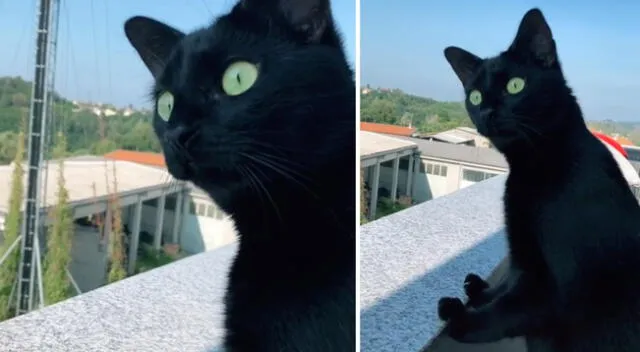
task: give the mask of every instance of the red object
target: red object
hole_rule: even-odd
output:
[[[416,131],[416,129],[408,127],[393,125],[376,123],[366,122],[360,122],[360,130],[363,131],[403,136],[411,137]]]
[[[592,131],[593,134],[598,138],[607,143],[622,154],[625,158],[629,158],[627,153],[624,149],[621,144],[616,141],[612,138],[604,134],[598,132]]]

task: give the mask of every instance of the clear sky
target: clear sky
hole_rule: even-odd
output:
[[[57,59],[56,90],[69,99],[111,103],[121,106],[131,103],[137,106],[148,106],[147,92],[152,82],[152,77],[124,36],[123,25],[126,19],[135,15],[144,15],[158,19],[184,31],[189,31],[210,23],[213,17],[231,8],[236,0],[61,0]],[[35,44],[35,22],[36,0],[0,1],[0,42],[2,46],[0,57],[0,76],[19,75],[29,80],[33,79],[33,60]],[[355,57],[355,1],[335,0],[333,4],[334,15],[343,34],[347,51],[352,63]]]
[[[450,45],[462,47],[482,57],[492,56],[507,48],[515,35],[519,22],[526,11],[533,7],[540,7],[549,23],[557,43],[560,59],[569,83],[578,97],[587,119],[597,120],[640,121],[640,106],[637,102],[640,94],[640,2],[632,0],[609,1],[543,0],[538,1],[522,0],[481,1],[475,0],[427,1],[421,0],[362,0],[361,8],[361,83],[380,87],[399,88],[409,93],[441,100],[464,100],[460,83],[443,56],[443,49]]]

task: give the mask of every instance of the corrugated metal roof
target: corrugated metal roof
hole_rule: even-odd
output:
[[[416,148],[416,144],[410,141],[404,140],[404,137],[387,135],[365,131],[360,131],[360,157],[365,158],[370,156],[408,149]]]
[[[441,142],[435,142],[417,138],[396,136],[395,138],[415,143],[423,156],[446,159],[456,161],[483,165],[501,168],[508,169],[507,161],[501,153],[494,149],[482,147],[475,147],[464,145],[460,145]]]
[[[126,161],[102,160],[93,161],[89,160],[81,161],[71,159],[64,162],[64,174],[66,185],[70,198],[70,202],[81,201],[110,194],[113,190],[113,173],[115,168],[117,179],[118,192],[125,192],[143,188],[157,186],[174,180],[166,170],[160,169]],[[59,169],[60,163],[56,161],[50,161],[47,168],[48,172],[41,173],[43,189],[46,180],[46,206],[55,205]],[[7,210],[11,184],[12,173],[14,164],[0,166],[0,210],[5,211]],[[24,179],[26,187],[26,173]],[[95,195],[93,189],[95,183]]]

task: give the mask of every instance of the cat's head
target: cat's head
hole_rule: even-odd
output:
[[[239,2],[226,14],[219,17],[208,27],[186,34],[163,23],[146,17],[134,17],[125,22],[125,34],[155,79],[152,97],[154,104],[154,129],[161,143],[169,171],[175,178],[190,181],[209,192],[223,209],[236,192],[274,180],[304,174],[344,152],[345,143],[354,138],[353,115],[355,108],[355,90],[352,72],[344,53],[341,40],[332,18],[329,0],[244,0]]]
[[[495,57],[483,59],[458,47],[449,47],[444,50],[445,56],[464,87],[466,96],[465,103],[468,112],[479,133],[489,138],[498,149],[503,150],[513,143],[520,141],[531,142],[543,136],[547,136],[570,121],[558,117],[568,101],[575,101],[565,81],[558,59],[555,42],[551,30],[540,10],[532,9],[526,13],[521,22],[515,38],[507,50]]]

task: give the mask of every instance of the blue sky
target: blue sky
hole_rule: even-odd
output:
[[[640,90],[640,23],[637,16],[640,11],[640,2],[630,0],[610,1],[543,0],[539,1],[515,0],[488,1],[466,0],[442,1],[407,0],[395,2],[392,7],[390,0],[363,0],[361,6],[361,83],[392,88],[399,88],[407,92],[440,100],[464,100],[463,92],[459,82],[441,52],[446,46],[453,45],[464,48],[482,57],[492,56],[505,49],[511,43],[523,14],[532,7],[539,7],[547,19],[555,36],[561,62],[570,85],[578,97],[587,119],[601,120],[640,121],[640,104],[636,103]]]
[[[57,60],[56,89],[69,99],[76,100],[108,102],[121,106],[131,103],[137,106],[148,105],[147,92],[152,82],[152,77],[124,36],[123,24],[127,18],[136,15],[144,15],[164,21],[184,31],[189,31],[208,24],[213,17],[231,8],[236,0],[61,0]],[[33,79],[33,60],[35,41],[35,0],[0,1],[0,41],[3,47],[0,57],[0,76],[19,75],[29,80]],[[355,1],[333,0],[333,11],[345,39],[345,45],[352,63],[355,57]]]

